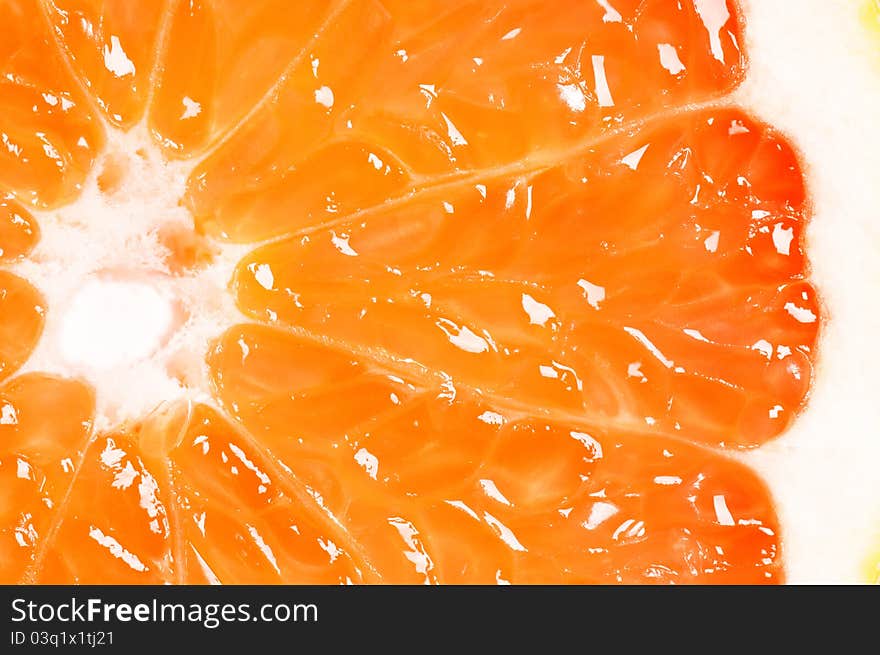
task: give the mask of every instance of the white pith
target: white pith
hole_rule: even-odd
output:
[[[180,203],[192,163],[167,162],[153,143],[143,125],[128,131],[108,130],[107,145],[77,200],[56,210],[35,212],[42,238],[29,256],[14,265],[13,271],[32,282],[43,294],[47,304],[45,333],[23,369],[86,379],[97,391],[96,427],[100,430],[142,417],[161,403],[183,397],[207,401],[211,396],[204,358],[210,342],[226,328],[244,320],[227,289],[235,264],[249,248],[215,242],[216,253],[211,264],[183,275],[173,275],[166,262],[167,252],[157,233],[162,229],[193,230],[192,216]],[[123,171],[116,192],[103,192],[98,180],[108,166]],[[125,288],[147,300],[138,310],[120,296]],[[161,330],[154,312],[168,312],[168,331]],[[95,310],[90,330],[84,310]]]

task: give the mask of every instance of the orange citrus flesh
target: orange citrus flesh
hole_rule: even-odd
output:
[[[298,483],[321,493],[322,503],[348,528],[380,573],[395,581],[494,582],[496,576],[522,582],[605,582],[647,579],[723,581],[730,573],[755,583],[776,570],[773,554],[776,525],[770,506],[755,501],[765,493],[760,482],[746,469],[673,437],[647,437],[619,429],[610,434],[600,425],[536,418],[497,407],[469,391],[438,393],[424,382],[386,372],[368,362],[268,327],[240,327],[225,334],[212,357],[221,399],[279,461],[295,466]],[[713,503],[717,493],[725,496],[740,524],[719,529]],[[764,549],[772,566],[762,564]],[[413,551],[426,551],[415,562]]]
[[[43,3],[55,35],[59,38],[81,80],[91,93],[107,119],[116,125],[130,126],[141,117],[149,89],[155,41],[160,27],[165,0],[140,0],[136,3],[114,0],[52,0]]]
[[[598,139],[633,121],[722,93],[740,79],[741,67],[733,37],[724,33],[720,44],[728,65],[706,55],[705,32],[693,7],[684,2],[680,9],[665,1],[617,3],[632,18],[628,25],[606,21],[607,12],[596,2],[534,3],[428,3],[433,13],[414,15],[409,3],[380,3],[374,0],[354,0],[340,8],[302,57],[294,59],[283,84],[256,109],[252,121],[233,133],[196,171],[187,201],[200,225],[236,240],[250,241],[314,226],[470,172],[490,173],[506,165],[524,173],[559,163],[568,151],[582,152]],[[679,59],[689,63],[688,75],[673,76],[659,63],[658,42],[679,43]],[[597,76],[613,91],[613,95],[595,90]]]
[[[4,498],[2,506],[3,543],[3,580],[33,581],[38,572],[34,564],[44,558],[62,521],[69,517],[56,511],[59,506],[80,495],[71,493],[73,484],[77,478],[90,432],[94,401],[91,391],[80,383],[37,374],[28,374],[7,382],[0,392],[0,406],[3,418],[1,426],[3,450],[0,471],[3,480]]]
[[[0,270],[0,380],[6,378],[24,363],[38,341],[43,328],[44,303],[38,291],[26,281],[6,271]]]
[[[178,2],[170,19],[164,74],[157,89],[154,110],[150,117],[150,125],[170,154],[188,154],[205,147],[240,121],[285,73],[291,60],[301,56],[304,47],[332,12],[331,2],[289,2],[285,0],[258,0],[254,2],[217,2],[195,0],[191,2]]]
[[[39,228],[30,213],[10,196],[0,198],[0,245],[0,262],[7,262],[12,261],[30,252],[39,238]]]
[[[103,141],[100,124],[89,112],[88,101],[77,82],[71,78],[39,8],[39,2],[4,2],[0,8],[0,22],[3,26],[3,37],[0,43],[0,59],[2,70],[0,81],[0,138],[0,184],[15,193],[21,201],[42,205],[56,205],[72,197],[85,177]]]
[[[229,241],[253,244],[229,283],[243,323],[218,327],[216,340],[204,354],[212,401],[172,400],[111,430],[94,430],[97,390],[83,381],[36,373],[15,375],[39,341],[46,307],[39,290],[11,272],[0,271],[0,581],[36,583],[656,583],[766,583],[784,579],[778,521],[769,492],[756,474],[723,453],[723,448],[755,448],[786,430],[808,397],[820,314],[802,244],[808,210],[801,168],[785,138],[726,101],[745,74],[742,17],[734,3],[721,0],[498,1],[426,1],[106,0],[17,0],[2,4],[0,51],[0,262],[26,258],[41,234],[27,207],[61,207],[76,196],[111,130],[145,124],[164,155],[193,167],[181,203],[193,216],[193,232],[158,225],[157,240],[170,254],[169,273],[194,276]],[[104,193],[125,194],[125,183],[110,165],[97,183]]]
[[[815,325],[806,321],[818,311],[813,293],[802,279],[803,256],[798,245],[802,226],[803,188],[791,153],[773,134],[737,112],[694,113],[657,128],[606,142],[601,153],[581,155],[538,173],[479,177],[413,196],[399,206],[383,207],[311,232],[307,238],[286,239],[254,251],[238,265],[235,288],[242,311],[256,319],[286,324],[389,360],[407,359],[451,375],[457,385],[476,389],[516,405],[568,412],[585,419],[667,434],[680,431],[701,442],[754,446],[782,431],[808,390]],[[649,143],[635,172],[620,160]],[[780,230],[794,238],[786,251],[773,243]],[[649,195],[631,193],[650,186]]]

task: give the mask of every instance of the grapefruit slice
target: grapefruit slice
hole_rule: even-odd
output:
[[[0,105],[1,260],[16,270],[0,272],[0,479],[0,582],[57,583],[763,583],[783,580],[778,520],[766,485],[723,450],[754,448],[784,432],[808,398],[820,315],[802,244],[808,209],[800,163],[783,136],[728,102],[745,71],[740,11],[725,0],[545,2],[251,1],[145,2],[50,0],[5,3],[0,68],[9,91]],[[151,412],[108,425],[102,409],[114,372],[17,372],[44,342],[43,324],[54,308],[22,274],[47,271],[58,252],[40,248],[40,234],[69,226],[64,204],[77,198],[77,225],[98,241],[124,236],[133,188],[125,161],[161,162],[155,170],[186,181],[167,214],[187,210],[192,226],[168,221],[163,211],[117,242],[137,265],[118,274],[188,292],[215,283],[219,263],[246,244],[228,287],[239,313],[201,346],[204,363],[182,376],[173,333],[150,354],[170,396]],[[111,274],[96,260],[68,274],[86,281]],[[182,335],[200,320],[192,304],[172,328]],[[82,220],[85,201],[119,222]]]

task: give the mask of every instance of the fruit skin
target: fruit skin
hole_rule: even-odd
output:
[[[807,277],[802,236],[808,213],[800,165],[784,138],[747,114],[715,105],[743,79],[742,20],[733,3],[723,3],[728,21],[716,30],[693,2],[614,0],[613,14],[599,2],[281,2],[277,0],[162,2],[55,0],[44,5],[8,1],[0,66],[8,92],[0,104],[0,128],[9,129],[15,146],[0,150],[0,185],[23,206],[58,207],[77,194],[105,140],[103,122],[126,128],[143,118],[166,157],[194,162],[183,204],[193,213],[198,236],[159,234],[184,276],[214,255],[201,247],[205,233],[221,242],[274,240],[243,258],[230,291],[252,323],[229,327],[207,353],[213,403],[173,402],[110,431],[94,432],[94,392],[78,381],[28,374],[4,381],[0,473],[11,494],[0,515],[0,582],[191,582],[759,583],[783,581],[778,523],[768,490],[756,475],[713,448],[753,448],[784,431],[807,398],[821,311]],[[40,336],[43,302],[28,282],[5,272],[0,279],[0,310],[16,320],[0,322],[0,378],[14,374]],[[6,247],[19,258],[33,245],[25,238]],[[683,70],[662,60],[672,46]]]

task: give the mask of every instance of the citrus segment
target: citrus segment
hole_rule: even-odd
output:
[[[194,572],[225,582],[279,583],[284,582],[335,584],[360,580],[357,569],[334,531],[331,519],[304,487],[272,461],[241,432],[207,406],[195,406],[179,436],[180,442],[168,455],[179,530],[177,534],[193,563],[199,563]]]
[[[64,517],[72,484],[77,475],[91,429],[94,401],[92,391],[80,383],[39,374],[26,374],[0,386],[0,477],[4,491],[0,511],[0,582],[8,584],[20,581],[34,582],[41,569],[47,541],[53,538],[60,520]]]
[[[23,279],[4,270],[0,270],[0,380],[6,378],[22,365],[35,347],[43,328],[45,311],[42,296],[33,286]]]
[[[255,326],[239,326],[223,336],[210,360],[221,400],[280,462],[316,491],[387,582],[575,582],[766,581],[779,578],[775,521],[763,484],[743,466],[675,438],[655,437],[576,422],[530,418],[455,387],[425,388],[370,362],[283,332]]]
[[[303,193],[310,193],[306,186],[318,179],[322,189],[327,187],[321,176],[329,174],[344,182],[369,182],[356,187],[350,203],[377,204],[407,179],[392,162],[388,171],[376,170],[366,144],[333,138],[333,128],[341,111],[356,102],[358,91],[370,81],[371,54],[383,46],[389,29],[389,17],[377,0],[353,0],[340,6],[326,26],[293,62],[269,100],[208,161],[218,160],[218,165],[199,165],[190,177],[190,190],[185,200],[200,220],[200,227],[215,234],[226,234],[237,241],[257,238],[265,232],[264,224],[282,213],[293,219],[301,214],[307,216],[314,210],[311,205],[294,206]],[[229,201],[228,214],[217,211],[217,192]],[[275,215],[255,217],[254,212],[276,206]],[[305,178],[300,182],[296,173],[302,166]],[[323,145],[328,146],[328,153],[318,150]]]
[[[36,243],[39,237],[39,228],[30,213],[10,196],[0,196],[0,262],[8,262],[28,253]]]
[[[44,535],[42,565],[34,582],[43,584],[160,584],[174,579],[171,573],[173,563],[169,546],[170,526],[166,508],[154,472],[147,469],[129,437],[123,433],[98,436],[89,447],[79,467],[74,485],[63,509],[59,509],[59,525],[54,535]]]
[[[18,418],[0,462],[0,471],[14,495],[3,506],[6,529],[4,548],[12,554],[1,575],[6,582],[139,584],[144,583],[288,582],[337,583],[361,581],[364,566],[358,567],[344,549],[349,539],[307,488],[248,441],[248,437],[206,406],[198,405],[165,421],[151,417],[144,423],[85,441],[90,431],[91,396],[80,384],[67,382],[66,398],[41,379],[20,378],[20,385],[2,391],[5,418],[13,410]],[[35,418],[34,404],[55,399],[59,411],[67,411],[66,423],[54,417]]]
[[[54,30],[59,36],[84,84],[93,95],[109,121],[116,125],[129,127],[141,117],[149,90],[151,72],[154,64],[156,45],[163,13],[170,0],[108,0],[47,0],[47,5]]]
[[[558,161],[559,153],[651,115],[709,99],[732,87],[742,74],[742,59],[736,43],[740,25],[732,7],[719,3],[726,20],[710,32],[692,3],[628,2],[612,13],[597,2],[479,2],[379,3],[374,0],[352,0],[316,38],[267,104],[257,110],[249,124],[193,172],[187,201],[200,225],[237,241],[254,240],[315,226],[462,172],[508,166],[529,169]],[[669,56],[681,65],[670,72]]]
[[[590,421],[673,434],[707,442],[751,447],[781,432],[804,401],[809,385],[818,314],[815,295],[803,278],[802,237],[804,201],[800,171],[786,145],[767,128],[734,110],[682,116],[631,136],[617,137],[588,152],[534,174],[508,174],[453,183],[304,236],[288,238],[254,251],[239,264],[234,284],[240,308],[257,319],[300,327],[338,342],[353,351],[374,353],[391,361],[407,361],[450,375],[456,383],[529,407],[575,413]]]
[[[0,22],[4,27],[0,51],[0,149],[0,186],[15,192],[20,200],[41,205],[57,205],[75,195],[103,141],[101,129],[94,120],[82,93],[59,54],[39,2],[13,0],[0,5]]]
[[[195,0],[175,3],[159,84],[150,117],[150,125],[169,154],[176,156],[189,155],[201,149],[232,128],[286,72],[287,68],[301,62],[309,66],[304,52],[308,45],[323,28],[322,23],[332,15],[335,2],[289,2],[285,0]]]

